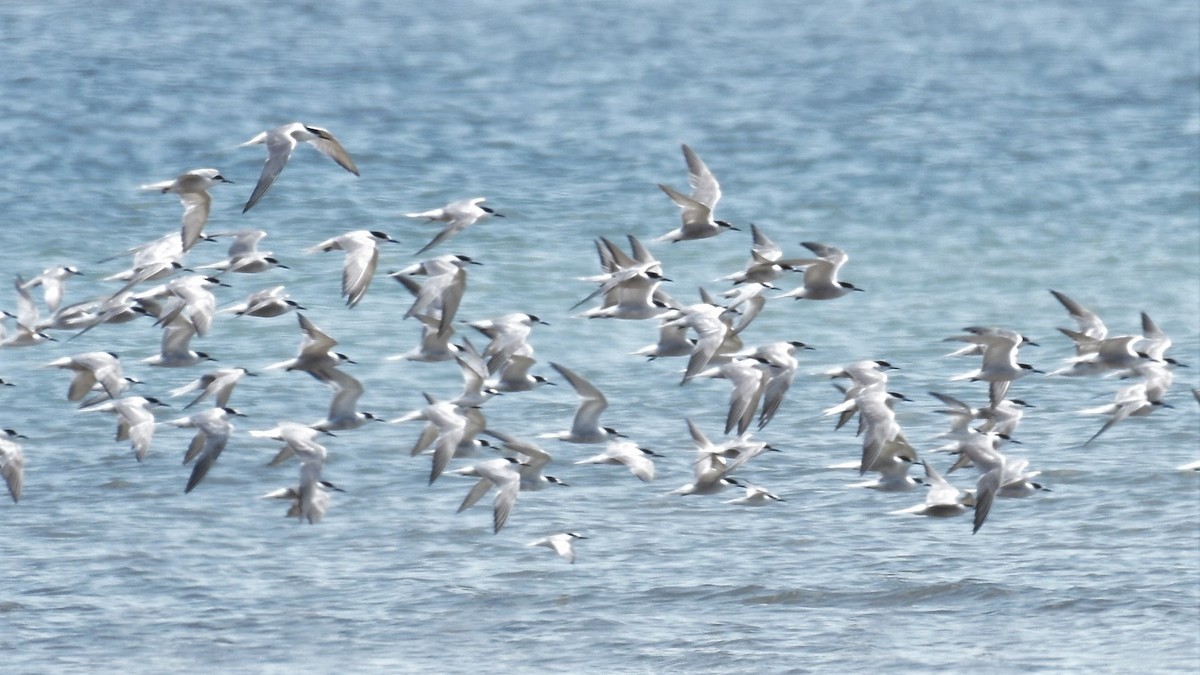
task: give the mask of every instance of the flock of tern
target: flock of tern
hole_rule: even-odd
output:
[[[412,298],[402,317],[421,323],[421,343],[393,358],[414,363],[455,361],[461,369],[464,390],[450,401],[426,395],[422,406],[389,420],[357,408],[365,388],[344,367],[355,362],[276,284],[219,309],[215,292],[231,274],[257,274],[288,267],[260,247],[266,231],[206,232],[214,187],[232,183],[215,169],[203,168],[143,188],[176,195],[184,206],[180,229],[111,257],[131,257],[130,268],[106,278],[115,287],[98,297],[63,306],[66,281],[82,273],[73,266],[55,266],[28,280],[16,277],[17,314],[6,313],[0,348],[34,346],[57,340],[51,332],[79,335],[108,323],[151,322],[161,330],[161,348],[142,365],[188,369],[216,359],[191,347],[192,338],[208,336],[220,313],[269,318],[295,312],[300,330],[296,356],[258,370],[303,372],[331,389],[328,416],[312,423],[288,420],[248,435],[282,444],[271,465],[299,462],[298,482],[263,495],[289,502],[287,515],[312,524],[324,518],[339,487],[324,478],[324,437],[372,423],[422,423],[411,455],[430,455],[429,483],[446,474],[476,479],[458,506],[462,512],[492,494],[493,532],[506,526],[520,493],[569,485],[544,471],[552,464],[551,453],[534,441],[489,428],[483,409],[492,397],[557,384],[571,388],[579,402],[568,429],[537,435],[539,440],[601,446],[599,452],[576,460],[574,465],[616,465],[645,483],[656,479],[655,459],[663,456],[602,421],[609,402],[601,390],[573,367],[550,362],[558,381],[535,373],[533,335],[544,320],[524,312],[464,322],[456,317],[475,259],[455,254],[436,255],[389,274]],[[669,495],[713,495],[733,487],[742,492],[726,504],[762,507],[787,501],[744,477],[776,448],[752,438],[786,410],[788,392],[799,371],[798,353],[810,348],[798,340],[748,346],[744,336],[769,299],[831,301],[863,290],[839,278],[850,256],[826,243],[802,242],[807,253],[791,259],[758,226],[750,225],[752,244],[746,267],[720,278],[731,287],[717,297],[702,289],[697,303],[683,304],[662,290],[668,275],[646,245],[629,234],[628,250],[604,237],[595,241],[600,273],[580,278],[596,287],[571,309],[594,303],[581,317],[656,322],[658,339],[633,354],[650,359],[678,358],[682,363],[680,387],[699,379],[721,379],[729,384],[728,408],[721,442],[713,442],[690,417],[684,420],[695,449],[691,479]],[[923,489],[924,499],[895,513],[942,517],[973,512],[973,531],[978,531],[1000,498],[1031,496],[1049,489],[1038,482],[1028,460],[1007,455],[1023,414],[1034,405],[1008,395],[1016,381],[1042,371],[1018,360],[1019,349],[1034,342],[1007,327],[972,326],[945,340],[965,344],[951,355],[980,358],[979,366],[953,379],[986,383],[986,404],[979,406],[933,391],[950,423],[944,447],[919,453],[897,421],[894,406],[908,397],[888,389],[889,362],[868,359],[824,370],[843,395],[825,410],[839,429],[857,418],[856,458],[844,464],[866,480],[853,486],[900,494]],[[116,440],[128,443],[137,461],[146,461],[160,424],[196,430],[183,459],[193,465],[183,490],[192,493],[210,473],[234,435],[234,419],[246,416],[230,405],[241,379],[259,374],[242,367],[218,368],[168,392],[164,399],[195,395],[181,410],[205,409],[161,423],[155,418],[165,401],[132,393],[139,380],[126,374],[118,354],[98,351],[62,357],[44,365],[71,372],[67,398],[85,410],[117,416]],[[1089,444],[1121,421],[1171,407],[1164,399],[1179,363],[1165,354],[1172,342],[1145,312],[1138,334],[1111,335],[1100,317],[1059,291],[1050,291],[1078,326],[1059,330],[1074,342],[1075,357],[1045,376],[1125,378],[1111,403],[1081,411],[1105,417]],[[684,144],[690,195],[662,183],[658,186],[680,210],[680,226],[655,240],[673,245],[741,229],[713,217],[722,189],[698,154]],[[342,144],[326,129],[294,122],[259,134],[243,145],[265,145],[268,157],[243,213],[262,201],[302,141],[357,176],[359,170]],[[361,302],[377,274],[381,246],[400,243],[383,231],[354,230],[313,245],[308,252],[342,252],[341,293],[349,309]],[[484,218],[503,216],[473,197],[405,216],[445,225],[416,255],[424,255]],[[0,437],[0,472],[15,503],[24,486],[24,435],[6,429]],[[225,260],[192,270],[182,260],[196,244],[225,238],[232,240]],[[533,541],[574,563],[574,542],[587,537],[568,531]],[[968,466],[978,473],[972,487],[959,489],[945,476]],[[466,326],[488,341],[480,349],[458,330]],[[956,457],[943,473],[934,466],[939,451]],[[487,458],[451,470],[454,459],[482,455]],[[44,318],[32,291],[41,287]]]

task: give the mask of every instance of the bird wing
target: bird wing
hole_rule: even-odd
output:
[[[265,134],[265,141],[268,155],[257,183],[243,209],[243,214],[251,209],[266,193],[271,187],[289,160],[292,153],[296,146],[296,140],[289,134],[274,130]],[[254,143],[257,138],[247,143]]]
[[[709,169],[696,153],[685,143],[682,148],[688,170],[689,183],[692,189],[692,199],[706,206],[710,212],[714,209],[722,194],[719,184]]]

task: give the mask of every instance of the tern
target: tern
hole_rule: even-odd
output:
[[[656,240],[673,242],[713,237],[724,231],[739,229],[722,220],[714,220],[713,212],[721,196],[720,186],[710,170],[693,150],[684,143],[682,149],[688,169],[688,178],[692,192],[689,197],[664,184],[657,185],[681,210],[682,226],[663,235]]]
[[[13,439],[26,437],[10,429],[4,429],[0,436],[0,474],[3,478],[13,502],[18,503],[21,495],[24,477],[24,456],[22,446]]]
[[[599,426],[599,418],[608,406],[608,401],[601,391],[592,383],[565,366],[552,362],[549,364],[569,382],[580,400],[574,416],[571,430],[545,434],[541,438],[552,438],[573,443],[599,443],[623,436],[613,428]]]
[[[225,308],[219,311],[233,313],[237,316],[248,316],[269,318],[279,316],[294,310],[304,310],[305,308],[288,298],[284,286],[280,285],[250,293],[241,303],[239,303]]]
[[[322,373],[327,377],[326,383],[330,385],[334,391],[326,418],[308,426],[321,431],[349,430],[358,428],[370,421],[382,421],[380,418],[369,412],[357,410],[357,404],[365,390],[360,381],[336,368],[329,368]]]
[[[798,261],[782,259],[782,249],[767,237],[761,229],[752,223],[750,226],[752,234],[751,258],[745,269],[718,279],[718,281],[730,281],[735,284],[756,283],[775,288],[770,284],[786,272],[795,271]]]
[[[40,285],[43,289],[43,299],[48,311],[52,313],[56,312],[61,304],[64,293],[66,280],[72,276],[83,275],[76,267],[59,265],[54,267],[48,268],[38,275],[25,282],[24,287],[30,289]]]
[[[403,214],[410,218],[425,218],[429,222],[437,221],[446,223],[445,227],[428,243],[419,250],[415,255],[420,255],[449,239],[480,220],[489,216],[501,218],[505,217],[489,207],[481,205],[487,199],[483,197],[476,197],[452,202],[440,208],[422,212]]]
[[[331,503],[331,492],[344,492],[343,489],[326,480],[319,480],[312,486],[306,492],[303,485],[297,488],[281,488],[261,496],[264,499],[275,499],[286,500],[292,503],[284,517],[295,517],[313,524],[322,520]]]
[[[263,230],[245,230],[241,231],[213,234],[212,237],[225,236],[232,236],[234,240],[228,250],[226,259],[215,263],[200,266],[196,269],[215,269],[219,272],[242,273],[260,273],[275,268],[290,269],[271,256],[271,252],[258,250],[257,243],[268,234]]]
[[[511,356],[518,354],[532,357],[533,351],[532,346],[527,342],[534,324],[550,325],[535,315],[524,313],[511,313],[493,319],[474,321],[467,324],[490,339],[489,343],[482,354],[487,360],[488,371],[494,373],[499,371]]]
[[[346,305],[351,308],[357,305],[365,294],[371,282],[378,263],[379,253],[377,247],[378,242],[387,242],[398,243],[383,231],[355,230],[326,240],[310,248],[308,252],[340,250],[345,252],[342,280],[342,296],[346,298]]]
[[[539,491],[552,485],[564,487],[568,484],[554,476],[544,475],[542,469],[551,462],[551,456],[543,449],[534,443],[501,432],[485,429],[484,432],[501,441],[501,449],[520,454],[524,458],[517,467],[520,475],[520,491]]]
[[[450,461],[456,454],[460,445],[469,437],[467,428],[473,424],[468,412],[451,402],[438,400],[426,393],[424,397],[428,405],[389,421],[389,423],[401,423],[418,420],[423,420],[427,422],[426,428],[418,439],[411,454],[416,455],[431,444],[436,443],[428,483],[432,484],[444,472]],[[477,413],[477,409],[467,409]],[[477,432],[470,430],[471,435]]]
[[[141,186],[142,189],[158,191],[162,193],[173,193],[178,196],[184,208],[179,239],[183,253],[189,250],[203,237],[202,233],[210,213],[212,200],[208,190],[219,183],[233,184],[221,175],[216,168],[202,168],[186,172],[171,180]]]
[[[271,187],[287,163],[299,142],[307,142],[320,152],[333,160],[344,169],[358,176],[359,172],[350,156],[337,139],[326,129],[297,122],[293,122],[261,133],[238,147],[245,147],[258,144],[266,144],[268,156],[258,181],[250,197],[243,208],[243,214],[251,209]]]
[[[245,376],[256,376],[243,367],[232,367],[219,369],[206,374],[197,379],[170,392],[170,397],[176,397],[199,391],[199,395],[181,409],[186,410],[199,403],[210,396],[214,397],[215,406],[223,408],[228,406],[228,402],[237,383]]]
[[[1058,329],[1074,339],[1073,333],[1092,341],[1102,340],[1107,337],[1108,329],[1104,323],[1097,314],[1060,292],[1051,289],[1049,292],[1064,306],[1070,316],[1078,323],[1079,331],[1069,331],[1062,328]],[[1077,353],[1081,353],[1081,341],[1076,338]]]
[[[190,341],[196,334],[196,328],[191,322],[182,317],[178,317],[165,326],[159,354],[141,361],[151,366],[164,367],[188,367],[206,361],[216,361],[206,353],[190,349]]]
[[[952,377],[951,381],[962,380],[976,381],[981,380],[989,382],[989,399],[991,405],[996,406],[1004,399],[1011,382],[1033,372],[1040,373],[1044,372],[1026,364],[1017,362],[1017,352],[1023,341],[1021,335],[1013,331],[991,329],[990,331],[981,333],[971,332],[966,335],[952,336],[944,340],[967,342],[983,346],[982,366],[978,369]]]
[[[231,408],[213,408],[191,416],[177,419],[166,423],[177,427],[194,428],[198,431],[189,445],[183,460],[185,465],[195,460],[195,464],[185,488],[185,494],[190,493],[206,476],[226,446],[234,428],[228,418],[245,415]]]
[[[459,514],[474,505],[494,487],[498,490],[493,505],[493,533],[497,534],[504,526],[508,519],[520,491],[521,476],[516,467],[520,461],[511,457],[503,457],[485,461],[466,468],[453,471],[456,475],[475,477],[479,479],[464,498],[458,509]]]
[[[316,438],[321,435],[333,436],[332,432],[314,429],[309,426],[293,422],[282,422],[275,427],[264,430],[252,430],[248,433],[253,437],[271,439],[285,443],[269,463],[268,466],[276,466],[296,455],[306,456],[312,453],[325,453],[325,448],[316,442]]]
[[[0,347],[11,347],[30,346],[57,340],[38,329],[38,310],[21,276],[17,275],[15,279],[15,286],[18,296],[18,309],[16,317],[17,328],[15,334],[7,336],[0,342]]]
[[[1118,391],[1112,403],[1106,405],[1082,410],[1081,414],[1088,414],[1109,415],[1108,419],[1099,430],[1084,443],[1085,446],[1089,445],[1112,426],[1130,417],[1141,417],[1149,415],[1159,408],[1169,408],[1174,407],[1160,399],[1152,400],[1148,394],[1148,385],[1144,382],[1125,387]]]
[[[532,375],[528,372],[536,362],[532,357],[521,355],[513,355],[501,369],[495,378],[488,381],[487,386],[502,393],[528,391],[541,386],[557,384],[540,375]]]
[[[574,564],[576,558],[573,546],[574,541],[582,539],[587,539],[588,537],[572,532],[566,532],[564,533],[556,534],[530,542],[526,545],[531,546],[539,546],[546,547],[551,549],[570,564]]]
[[[327,383],[332,381],[333,377],[331,373],[342,363],[356,363],[344,354],[332,351],[338,342],[323,332],[302,313],[297,313],[298,321],[303,334],[297,356],[288,360],[268,365],[265,370],[283,369],[288,371],[297,370],[306,372],[316,379]]]
[[[950,517],[960,515],[973,508],[976,500],[972,494],[960,490],[944,479],[929,462],[924,462],[926,478],[925,483],[929,486],[929,490],[923,503],[904,509],[892,511],[891,514],[910,514],[934,517]]]
[[[80,410],[80,412],[110,412],[118,415],[118,423],[115,441],[129,440],[137,461],[142,461],[150,448],[156,424],[152,408],[168,406],[154,397],[127,396],[97,404]]]
[[[791,267],[804,267],[804,285],[776,297],[776,299],[789,298],[815,300],[827,300],[839,298],[851,292],[864,290],[850,283],[838,280],[838,273],[850,258],[842,249],[815,242],[801,242],[804,246],[819,257],[815,259],[792,260]]]
[[[104,393],[94,400],[83,402],[83,406],[108,398],[115,398],[125,391],[135,380],[123,376],[120,360],[116,353],[99,351],[83,353],[57,359],[47,364],[46,367],[55,367],[72,371],[74,375],[67,394],[67,401],[81,401],[97,387],[102,388]]]
[[[454,332],[452,324],[466,290],[468,276],[465,268],[452,265],[447,269],[429,275],[425,282],[419,284],[408,276],[398,273],[389,274],[416,296],[414,302],[406,312],[404,318],[415,316],[420,320],[425,318],[435,320],[438,337],[447,337]]]
[[[787,502],[786,500],[761,487],[753,485],[749,483],[738,483],[746,488],[743,496],[725,501],[728,504],[743,506],[759,507],[777,503]]]
[[[635,476],[644,482],[653,481],[655,474],[655,467],[651,458],[657,454],[649,450],[642,448],[632,441],[622,440],[611,440],[603,452],[593,456],[576,461],[576,465],[590,464],[623,465]]]

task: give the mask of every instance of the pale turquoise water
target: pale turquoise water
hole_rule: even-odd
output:
[[[295,480],[294,470],[262,467],[274,449],[244,431],[323,416],[329,392],[303,374],[273,373],[242,383],[232,403],[249,415],[206,482],[184,497],[186,431],[164,427],[142,465],[112,439],[112,418],[74,414],[64,373],[36,367],[59,356],[95,349],[119,350],[147,394],[162,394],[205,369],[152,370],[135,362],[154,353],[160,333],[149,321],[98,329],[74,342],[0,351],[2,425],[24,432],[28,474],[21,504],[0,503],[0,634],[5,672],[421,671],[738,672],[901,670],[1161,671],[1200,668],[1200,491],[1173,467],[1200,457],[1200,417],[1187,389],[1200,383],[1200,10],[1194,2],[824,3],[382,3],[362,1],[246,8],[240,3],[8,3],[0,8],[0,135],[7,150],[0,199],[0,271],[30,277],[51,264],[74,263],[88,274],[68,287],[68,302],[111,290],[98,259],[178,226],[178,203],[135,188],[194,167],[216,166],[238,184],[217,189],[210,229],[266,228],[265,246],[293,268],[232,280],[221,301],[282,283],[359,363],[364,408],[392,418],[421,404],[420,391],[452,397],[460,386],[454,365],[384,362],[417,341],[403,291],[381,277],[358,308],[346,310],[337,298],[338,255],[305,256],[303,249],[346,229],[383,229],[405,243],[384,252],[383,270],[400,268],[434,231],[398,214],[481,194],[508,217],[469,230],[442,249],[479,257],[460,316],[471,319],[527,310],[552,323],[534,334],[542,374],[557,360],[592,378],[612,402],[606,419],[665,455],[650,486],[615,468],[571,466],[589,448],[548,446],[569,489],[521,496],[507,529],[493,537],[485,508],[454,514],[466,484],[448,477],[426,487],[427,460],[407,457],[416,427],[376,425],[330,438],[327,476],[346,488],[320,527],[299,526],[257,495]],[[679,142],[696,147],[723,184],[722,218],[760,225],[791,254],[807,239],[839,245],[852,256],[843,276],[869,291],[829,303],[772,303],[746,334],[747,343],[798,338],[815,346],[782,412],[760,436],[785,451],[757,461],[746,475],[789,499],[777,509],[738,510],[715,499],[662,497],[690,475],[686,416],[717,436],[728,389],[719,381],[676,386],[678,362],[644,364],[626,354],[654,339],[652,322],[585,322],[566,310],[591,289],[574,278],[596,272],[593,238],[654,237],[676,225],[676,212],[654,183],[686,184]],[[1027,456],[1053,493],[1000,503],[975,537],[966,518],[941,521],[884,516],[921,498],[848,490],[855,476],[822,467],[856,457],[857,439],[817,416],[839,395],[813,372],[852,360],[883,357],[901,366],[893,386],[913,398],[898,419],[923,450],[945,426],[928,389],[980,401],[981,387],[946,380],[971,364],[944,358],[943,338],[972,323],[1010,326],[1039,340],[1022,358],[1051,370],[1072,351],[1055,327],[1071,325],[1046,288],[1062,290],[1097,311],[1115,332],[1133,332],[1144,309],[1174,338],[1180,369],[1169,410],[1116,426],[1088,449],[1079,446],[1100,424],[1076,411],[1105,402],[1119,382],[1024,379],[1013,390],[1039,407],[1027,414],[1014,455]],[[297,120],[331,128],[358,161],[357,179],[304,147],[254,211],[239,213],[262,165],[261,149],[235,148],[263,128]],[[299,339],[293,318],[222,321],[196,347],[251,370],[291,356]],[[680,299],[743,264],[750,237],[737,231],[713,240],[654,246]],[[576,401],[564,387],[499,398],[485,408],[493,427],[527,437],[565,427]],[[574,567],[525,542],[563,528],[587,533]],[[221,246],[197,248],[190,263],[219,259]]]

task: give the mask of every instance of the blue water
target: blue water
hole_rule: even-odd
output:
[[[77,340],[0,351],[0,423],[25,434],[26,482],[21,504],[0,503],[0,644],[5,672],[480,672],[511,672],[1179,671],[1200,668],[1200,486],[1175,466],[1200,458],[1200,417],[1190,391],[1200,380],[1200,8],[1195,2],[716,2],[240,3],[6,3],[0,6],[0,136],[6,149],[0,192],[0,271],[30,277],[52,264],[75,264],[87,274],[68,285],[68,303],[116,290],[100,278],[122,267],[97,260],[179,227],[179,202],[136,187],[211,165],[237,184],[216,188],[209,230],[260,228],[287,269],[229,280],[220,302],[280,283],[355,361],[365,409],[392,418],[460,388],[455,365],[384,361],[415,346],[420,327],[401,318],[409,297],[382,273],[358,308],[347,310],[339,299],[340,254],[303,254],[304,248],[349,229],[382,229],[404,243],[384,250],[380,272],[402,267],[436,230],[399,215],[479,195],[508,217],[471,228],[438,250],[478,257],[459,317],[475,320],[521,310],[548,320],[533,333],[541,375],[557,360],[595,381],[612,403],[604,419],[665,456],[651,485],[617,468],[571,465],[593,447],[546,443],[568,488],[522,495],[506,529],[493,536],[486,507],[454,514],[467,484],[450,475],[427,487],[428,459],[407,456],[418,426],[371,425],[330,438],[326,476],[345,488],[320,526],[300,526],[258,495],[295,481],[295,467],[265,468],[276,447],[244,432],[324,416],[329,390],[299,373],[270,372],[242,381],[231,402],[248,415],[207,480],[185,497],[187,430],[161,427],[144,463],[112,439],[112,416],[75,414],[65,372],[37,367],[60,356],[97,349],[118,350],[144,395],[162,395],[206,370],[146,368],[161,336],[150,320],[98,328]],[[591,290],[595,237],[652,239],[677,225],[677,211],[654,184],[687,185],[679,143],[696,148],[724,186],[718,215],[744,228],[713,239],[652,247],[684,302],[747,259],[752,221],[794,256],[801,240],[838,244],[851,256],[842,276],[868,291],[827,303],[772,302],[744,335],[748,345],[793,338],[814,345],[780,414],[758,437],[784,450],[752,462],[743,475],[787,498],[778,508],[736,509],[716,497],[664,497],[691,477],[687,416],[718,437],[729,388],[721,380],[677,386],[679,361],[642,362],[628,353],[654,340],[654,322],[586,321],[567,309]],[[942,390],[980,404],[984,388],[947,379],[974,366],[945,355],[944,338],[971,324],[1008,326],[1041,342],[1021,357],[1049,371],[1073,353],[1055,327],[1072,325],[1047,288],[1061,290],[1099,313],[1115,334],[1137,331],[1143,309],[1176,341],[1171,354],[1194,367],[1177,371],[1170,409],[1119,424],[1086,449],[1080,445],[1101,423],[1077,411],[1106,402],[1121,382],[1026,377],[1012,391],[1032,404],[1010,454],[1027,458],[1053,492],[999,503],[974,537],[967,518],[940,520],[886,516],[922,497],[851,490],[856,475],[824,468],[857,457],[858,440],[819,414],[841,398],[816,372],[857,359],[884,358],[899,366],[891,387],[912,397],[897,418],[919,449],[933,448],[946,423],[925,391]],[[359,164],[361,179],[302,147],[261,204],[240,214],[262,164],[262,148],[236,148],[262,129],[297,120],[332,129]],[[194,346],[251,371],[292,356],[300,338],[294,320],[221,318]],[[567,386],[499,397],[485,407],[491,427],[526,437],[566,428],[576,401]],[[573,566],[527,541],[566,529],[586,533]],[[206,243],[188,254],[192,265],[221,259],[223,246]]]

